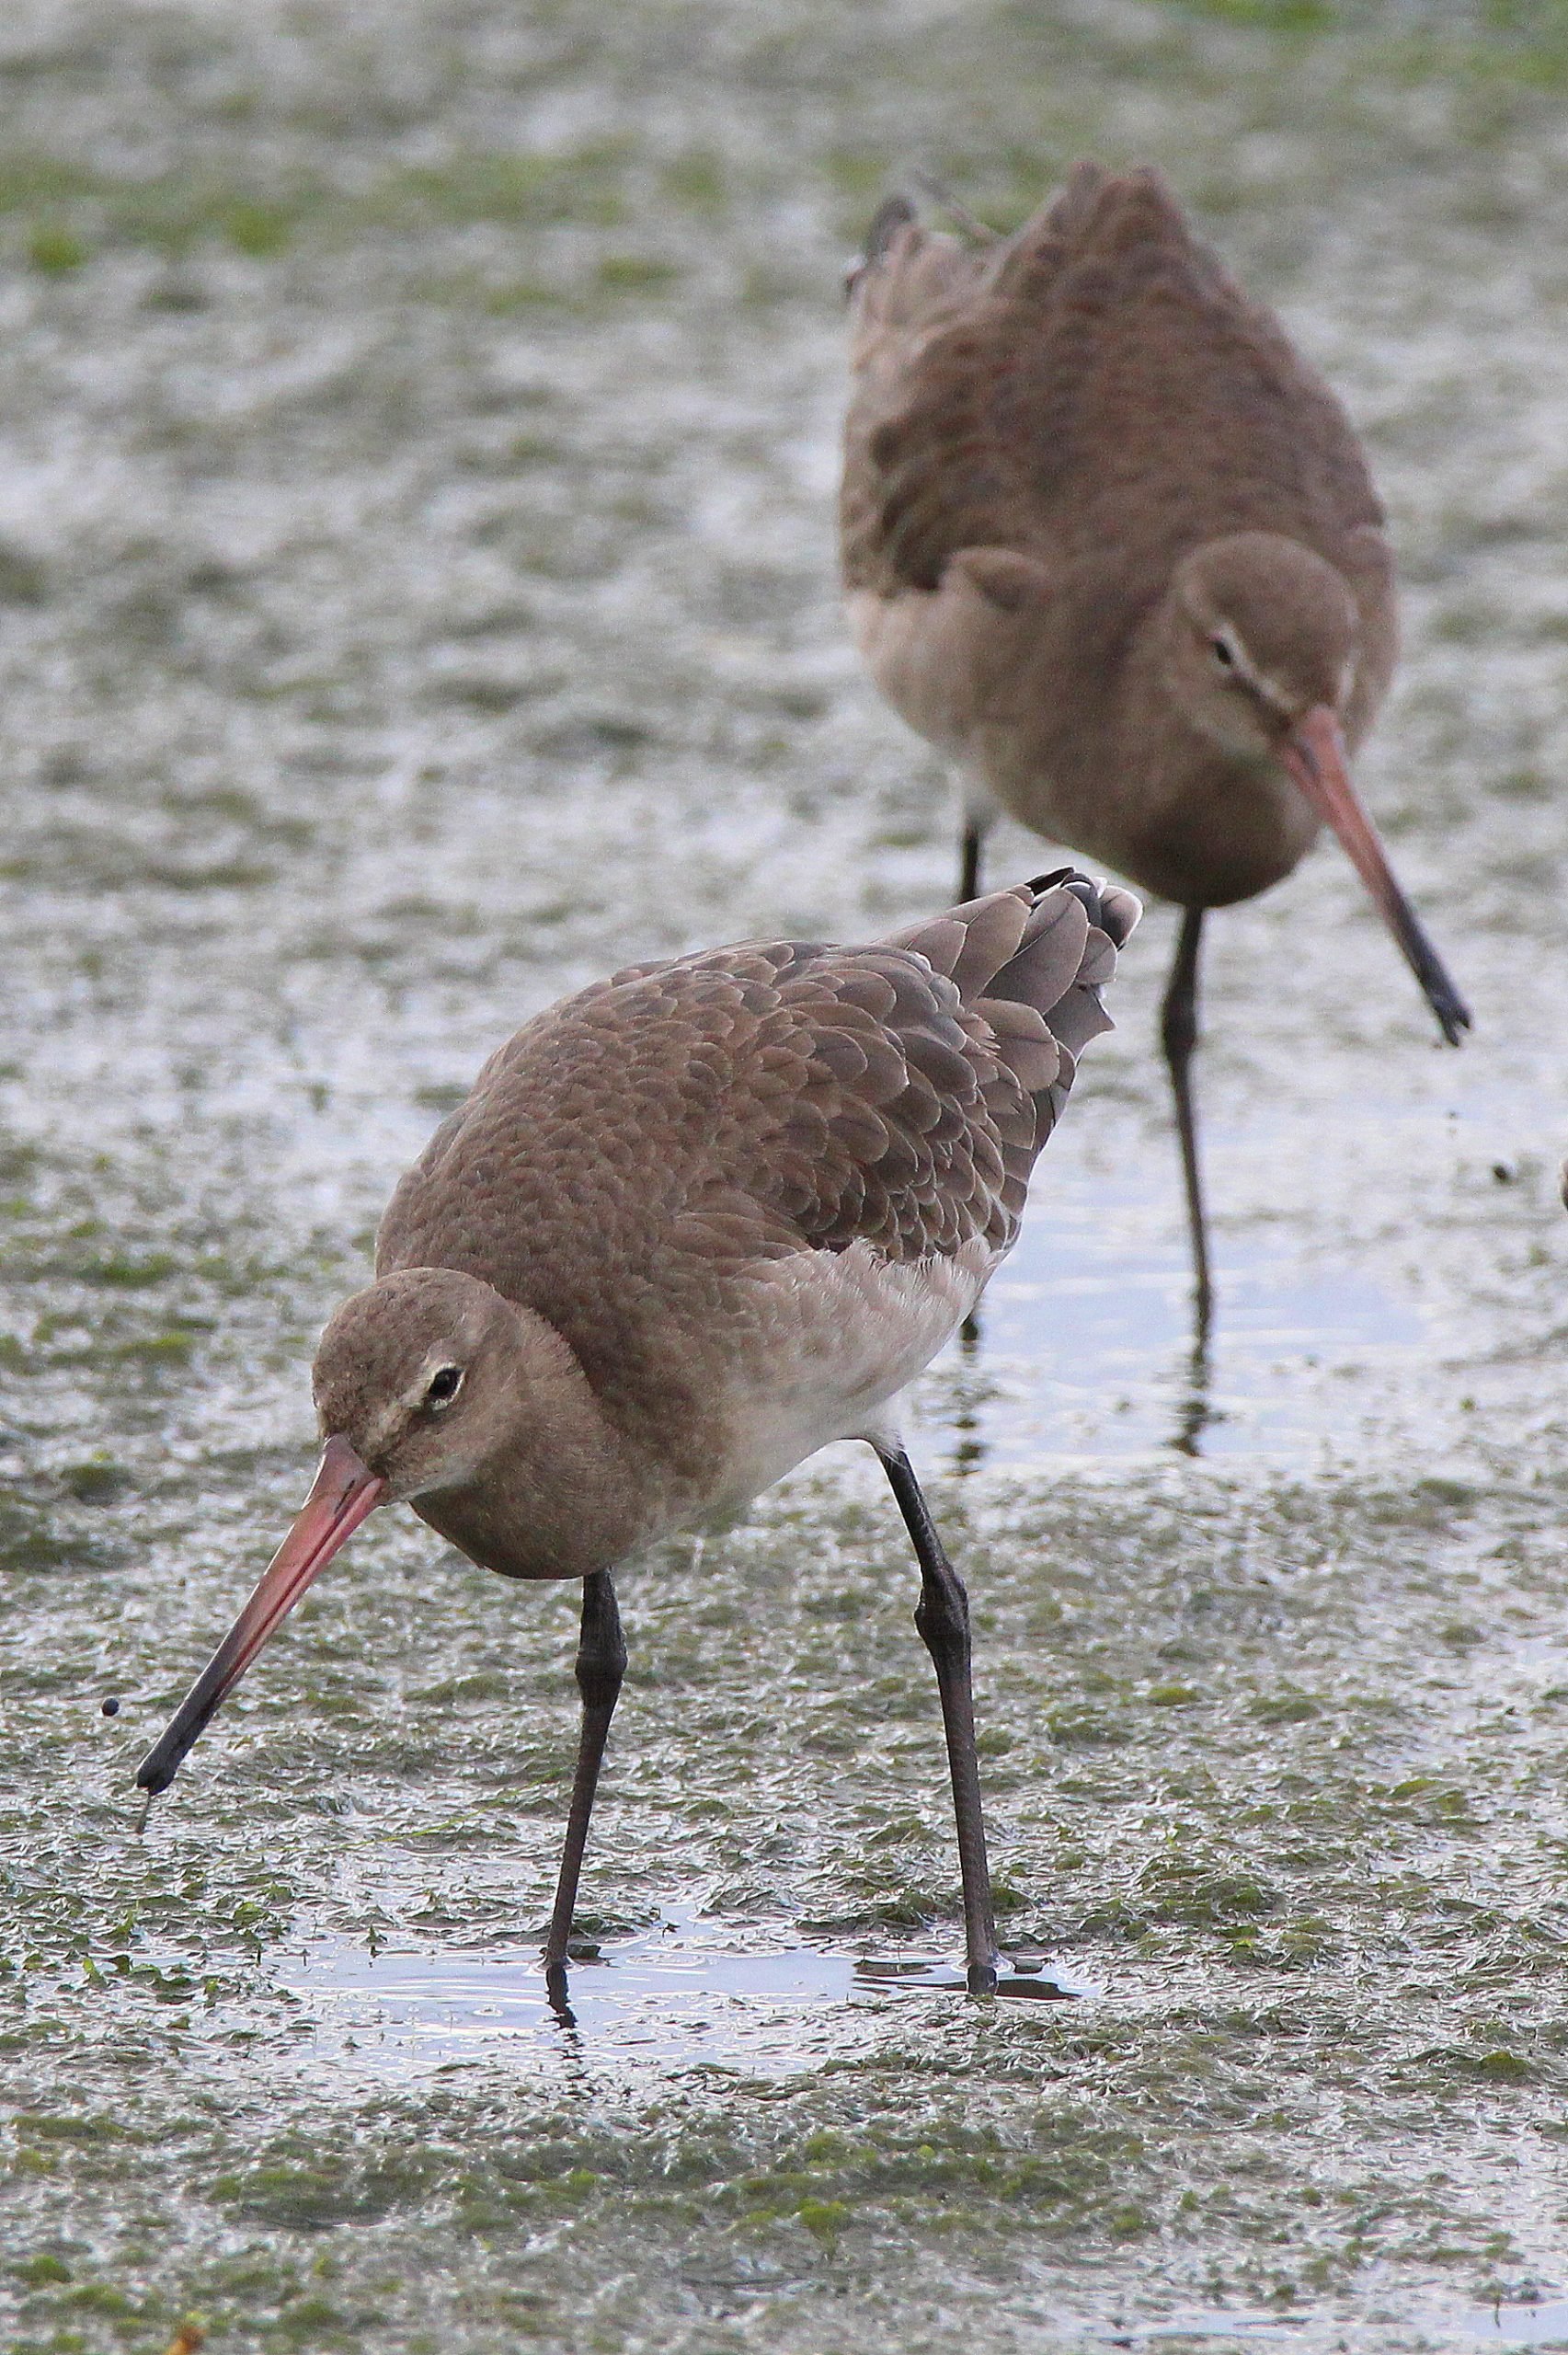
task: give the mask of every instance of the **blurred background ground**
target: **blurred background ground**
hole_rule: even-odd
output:
[[[1485,2326],[1568,2342],[1564,2300],[1562,1305],[1562,772],[1568,754],[1568,17],[1553,6],[129,6],[14,3],[0,28],[0,1557],[6,1580],[2,2027],[14,2127],[1,2299],[17,2350],[158,2347],[196,2309],[223,2348],[1029,2349],[1180,2337],[1392,2349],[1457,2344]],[[275,1540],[308,1475],[310,1343],[366,1255],[390,1183],[496,1041],[536,1006],[621,961],[754,932],[864,936],[950,897],[955,852],[943,781],[861,679],[837,613],[831,531],[844,263],[880,191],[921,164],[1011,224],[1081,151],[1153,161],[1347,398],[1390,504],[1405,590],[1406,660],[1361,773],[1402,872],[1477,1010],[1474,1042],[1451,1057],[1332,846],[1273,896],[1217,921],[1203,1072],[1222,1298],[1207,1422],[1190,1457],[1180,1200],[1152,1028],[1171,920],[1150,915],[970,1361],[931,1376],[920,1453],[975,1591],[987,1767],[1010,1930],[1104,1992],[1071,2006],[978,2007],[870,1993],[746,2005],[715,1968],[711,2018],[656,2005],[599,2032],[390,2030],[349,1968],[375,1944],[430,1966],[524,1946],[545,1912],[569,1755],[571,1600],[484,1580],[407,1521],[366,1529],[133,1844],[128,1773]],[[933,1694],[909,1617],[913,1578],[876,1484],[848,1453],[802,1474],[693,1565],[685,1547],[624,1581],[634,1658],[586,1891],[608,1948],[895,1950],[952,1945],[956,1895]],[[1039,845],[1008,833],[990,871],[1037,872]]]

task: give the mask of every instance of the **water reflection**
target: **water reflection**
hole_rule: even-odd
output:
[[[383,1948],[374,1956],[347,1939],[316,1941],[286,1965],[282,1982],[307,2005],[326,2043],[373,2054],[400,2071],[419,2071],[498,2047],[528,2047],[541,2058],[568,2051],[659,2062],[705,2061],[790,2070],[815,2064],[823,2033],[836,2045],[843,2006],[896,1997],[858,1982],[853,1959],[810,1947],[768,1949],[713,1946],[676,1921],[545,1978],[537,1949]]]
[[[1188,1361],[1186,1390],[1179,1407],[1175,1427],[1168,1443],[1173,1449],[1193,1458],[1202,1454],[1202,1437],[1209,1426],[1221,1419],[1210,1396],[1209,1337],[1212,1315],[1207,1307],[1201,1315]]]

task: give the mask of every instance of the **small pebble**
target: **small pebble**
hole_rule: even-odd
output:
[[[101,1713],[106,1717],[112,1717],[118,1715],[120,1706],[120,1699],[111,1696],[104,1699],[101,1703]]]
[[[1501,1184],[1507,1184],[1512,1182],[1516,1175],[1514,1167],[1506,1162],[1497,1161],[1493,1164],[1492,1172],[1495,1181]]]

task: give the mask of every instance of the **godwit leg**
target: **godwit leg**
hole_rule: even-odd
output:
[[[961,833],[961,859],[958,898],[960,905],[979,896],[980,854],[987,828],[973,816],[966,811]]]
[[[964,1586],[949,1562],[906,1452],[876,1448],[915,1548],[921,1573],[921,1597],[915,1614],[917,1627],[933,1660],[938,1682],[954,1797],[965,1913],[968,1989],[974,1994],[995,1993],[1000,1965],[981,1804],[971,1685],[968,1604]]]
[[[547,1976],[556,1980],[563,1972],[594,1797],[611,1720],[624,1678],[627,1656],[615,1595],[610,1573],[601,1569],[584,1578],[580,1635],[574,1672],[584,1705],[577,1764],[551,1924],[544,1950]]]
[[[1174,959],[1162,1010],[1162,1037],[1174,1096],[1188,1214],[1195,1281],[1194,1294],[1196,1349],[1201,1353],[1207,1338],[1213,1305],[1190,1064],[1197,1039],[1197,981],[1203,907],[1184,909]]]
[[[980,889],[980,867],[982,847],[995,818],[995,807],[973,798],[968,791],[961,797],[961,848],[958,903],[962,905],[979,897]],[[972,1311],[964,1320],[960,1333],[965,1350],[972,1353],[981,1338],[981,1327],[978,1311]]]
[[[998,807],[981,775],[962,765],[957,773],[961,850],[958,902],[961,905],[979,896],[982,847],[998,817]]]

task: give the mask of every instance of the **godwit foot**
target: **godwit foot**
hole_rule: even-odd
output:
[[[856,1964],[856,1979],[875,1987],[896,1986],[914,1992],[986,1993],[997,1997],[1045,2001],[1071,2001],[1100,1992],[1086,1983],[1074,1982],[1043,1960],[999,1957],[994,1984],[985,1991],[972,1989],[967,1972],[950,1966],[902,1959],[889,1960],[864,1959]]]

